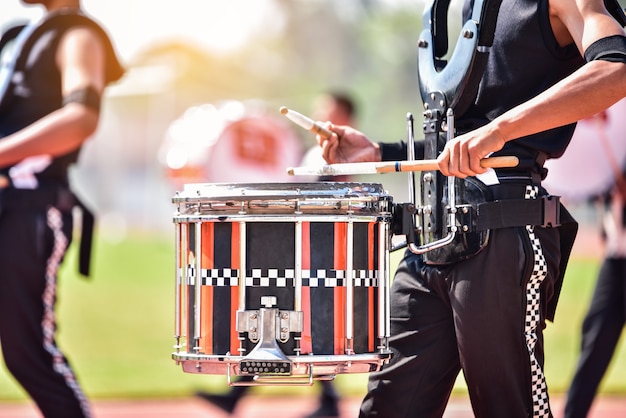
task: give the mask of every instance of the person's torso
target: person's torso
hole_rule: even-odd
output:
[[[63,106],[63,97],[61,75],[57,63],[56,56],[59,43],[63,35],[69,28],[79,26],[88,26],[99,31],[103,31],[96,23],[83,15],[64,13],[46,18],[31,35],[17,61],[16,68],[10,76],[11,82],[0,107],[0,138],[15,133]],[[26,180],[25,187],[30,187],[28,182],[43,183],[56,183],[67,184],[67,172],[69,165],[76,161],[80,148],[65,155],[53,158],[46,156],[31,157],[11,167],[0,168],[0,172],[13,178]],[[115,73],[117,78],[106,80],[111,82],[121,76],[121,67],[114,54],[108,37],[100,32],[107,48],[107,65],[114,68],[106,73]]]
[[[548,0],[502,0],[493,44],[474,104],[457,123],[457,128],[468,130],[473,129],[492,120],[514,107],[536,96],[569,75],[585,63],[574,44],[561,49],[554,36],[550,25]],[[571,139],[575,125],[569,125],[508,142],[499,154],[510,154],[523,148],[523,152],[540,152],[549,158],[560,157]]]

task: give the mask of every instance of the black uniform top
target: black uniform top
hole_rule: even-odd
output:
[[[551,29],[549,18],[548,0],[502,0],[493,43],[474,103],[464,114],[456,119],[456,126],[458,133],[464,133],[484,125],[515,106],[535,96],[569,75],[585,63],[574,44],[564,48],[559,47]],[[528,156],[533,158],[540,152],[551,159],[562,155],[571,139],[575,126],[572,124],[508,142],[498,154]],[[405,145],[380,143],[384,160],[406,159]]]
[[[95,29],[102,39],[105,46],[106,56],[106,80],[107,84],[121,78],[123,71],[109,38],[100,25],[77,11],[64,10],[47,15],[28,38],[18,56],[15,70],[11,78],[12,82],[4,95],[0,100],[0,137],[4,137],[22,129],[48,114],[63,106],[61,75],[56,63],[56,54],[59,42],[64,32],[73,27],[86,26]],[[55,158],[45,170],[35,174],[40,183],[54,183],[67,184],[67,167],[77,160],[79,149],[66,155]],[[15,36],[19,31],[9,29],[6,33]],[[4,167],[0,171],[6,173],[10,167]],[[2,45],[8,42],[3,35]]]

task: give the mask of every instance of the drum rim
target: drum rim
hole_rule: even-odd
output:
[[[172,199],[173,203],[178,203],[209,200],[214,201],[241,201],[265,199],[295,199],[321,198],[346,199],[377,199],[389,196],[381,183],[354,182],[318,182],[306,183],[197,183],[185,184],[182,191],[178,191]]]

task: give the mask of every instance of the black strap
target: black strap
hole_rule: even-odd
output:
[[[6,210],[26,211],[31,210],[46,210],[49,206],[53,206],[64,212],[70,212],[72,208],[77,207],[81,210],[81,218],[82,218],[80,243],[79,250],[78,269],[79,273],[85,277],[89,277],[90,273],[91,256],[93,239],[93,234],[95,223],[95,217],[93,213],[75,194],[65,187],[48,187],[36,189],[17,189],[10,187],[5,189],[1,189],[2,198],[1,209]]]
[[[24,29],[26,25],[18,25],[8,29],[4,32],[0,38],[0,52],[12,41],[16,39],[20,32]]]
[[[477,229],[481,230],[485,229],[533,225],[545,227],[556,227],[559,232],[561,256],[559,266],[559,276],[555,279],[553,294],[547,306],[546,319],[553,322],[566,270],[578,229],[578,224],[565,208],[556,196],[544,196],[537,199],[517,199],[496,201],[480,204],[478,208],[479,213]]]
[[[81,211],[82,224],[81,227],[81,236],[79,250],[79,257],[78,261],[79,265],[78,269],[79,273],[85,277],[89,277],[90,274],[91,258],[93,243],[93,233],[95,226],[95,217],[92,211],[75,195],[74,196],[76,205]]]
[[[622,27],[626,27],[626,16],[622,7],[617,0],[604,0],[605,6],[612,16],[620,23]]]
[[[448,49],[447,16],[450,0],[431,0],[424,13],[424,30],[420,36],[418,55],[418,76],[422,101],[427,104],[429,95],[438,92],[444,95],[445,107],[453,108],[458,119],[474,101],[480,80],[486,67],[489,50],[493,42],[498,15],[502,0],[473,0],[466,16],[467,34],[462,34],[456,44],[455,50],[449,62],[444,61],[444,56]]]
[[[473,63],[469,70],[469,74],[463,87],[462,94],[459,94],[455,108],[456,118],[462,116],[469,107],[473,104],[478,92],[479,84],[487,65],[490,47],[492,46],[495,35],[495,31],[498,15],[502,0],[490,0],[483,3],[480,15],[480,24],[478,36],[478,44]],[[474,1],[471,2],[473,7]]]
[[[516,227],[531,225],[543,227],[558,227],[560,224],[560,197],[551,195],[540,197],[536,199],[516,199],[502,200],[482,203],[477,206],[477,219],[475,227],[476,231],[501,228]]]
[[[559,276],[556,280],[554,286],[554,293],[547,307],[546,320],[554,321],[557,305],[561,290],[566,270],[578,229],[578,224],[568,211],[561,204],[560,211],[560,217],[562,224],[558,229],[560,237],[560,246],[561,254],[559,268]]]

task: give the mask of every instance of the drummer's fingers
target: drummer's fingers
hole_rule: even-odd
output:
[[[448,170],[451,175],[462,178],[469,176],[474,176],[485,172],[486,168],[482,167],[481,162],[482,158],[486,155],[479,143],[471,140],[471,138],[460,138],[445,145],[449,152],[449,166]]]
[[[464,177],[469,174],[469,159],[465,149],[462,143],[457,142],[455,145],[455,149],[451,157],[452,164],[452,168],[451,170],[453,174],[458,177]]]
[[[483,157],[482,154],[478,153],[474,153],[473,157],[470,154],[469,163],[469,169],[470,175],[474,176],[478,174],[481,174],[487,171],[487,169],[483,167],[482,168],[481,162]]]
[[[469,142],[466,145],[466,153],[468,160],[468,165],[467,174],[472,176],[486,172],[487,170],[486,168],[482,167],[481,163],[482,159],[488,155],[488,152],[482,147],[480,142]]]
[[[323,158],[330,164],[345,162],[345,157],[343,154],[344,150],[341,145],[341,139],[345,134],[345,129],[342,127],[333,125],[332,123],[328,122],[325,127],[332,132],[330,137],[322,139]]]
[[[317,136],[316,138],[318,143],[322,150],[322,156],[327,162],[328,158],[328,140],[318,135]]]
[[[446,148],[448,152],[448,160],[447,175],[459,177],[461,178],[466,177],[467,167],[468,167],[466,158],[462,147],[462,143],[458,141],[453,141],[446,144]]]
[[[315,137],[316,141],[319,146],[323,148],[324,144],[324,143],[327,139],[327,138],[318,134]]]
[[[339,140],[334,133],[333,136],[327,144],[328,156],[326,160],[329,164],[333,164],[341,162],[341,157],[339,147]]]
[[[322,133],[318,133],[316,136],[316,140],[318,144],[322,147],[323,147],[324,142],[330,139],[330,137]],[[331,132],[331,136],[332,138],[332,133],[334,129],[334,126],[329,122],[325,122],[323,125],[326,130],[330,132]]]
[[[445,176],[450,176],[449,163],[450,165],[450,154],[448,149],[446,146],[442,152],[437,159],[437,163],[439,171]]]
[[[322,151],[322,155],[326,161],[328,158],[328,150],[329,138],[324,137],[320,135],[316,135],[316,140],[319,146],[321,147]]]
[[[320,145],[322,149],[322,156],[326,162],[331,163],[334,161],[334,156],[336,152],[338,141],[337,135],[334,132],[330,137],[326,138],[320,138]]]

